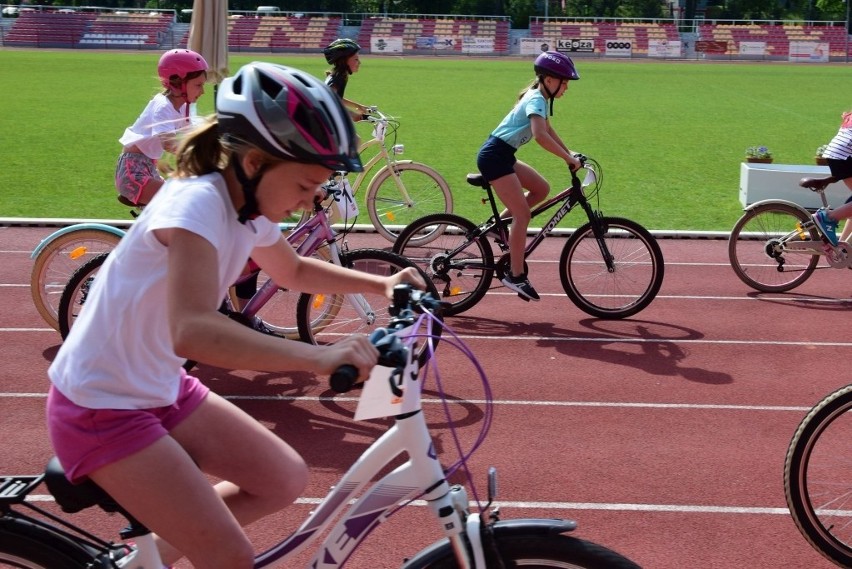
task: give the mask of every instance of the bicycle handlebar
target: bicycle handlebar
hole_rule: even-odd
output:
[[[375,329],[369,336],[370,341],[379,351],[378,365],[402,369],[407,363],[409,349],[394,332],[400,330],[413,324],[418,314],[429,312],[440,316],[442,303],[430,294],[415,289],[409,284],[395,285],[390,311],[393,317],[388,327]],[[359,376],[357,368],[349,364],[345,364],[338,367],[331,375],[329,381],[330,388],[337,393],[345,393],[351,390],[359,381]]]

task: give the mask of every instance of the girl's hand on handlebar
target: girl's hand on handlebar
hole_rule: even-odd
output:
[[[368,336],[360,334],[343,337],[339,342],[324,347],[321,353],[322,371],[330,375],[344,365],[354,366],[358,371],[358,378],[368,378],[371,371],[378,361],[379,351],[370,341]]]
[[[421,275],[414,267],[407,267],[401,271],[387,278],[385,287],[386,291],[386,296],[389,298],[393,298],[393,290],[396,285],[401,284],[408,283],[420,290],[426,290],[426,284]]]
[[[574,172],[583,166],[582,162],[579,158],[580,155],[575,154],[570,156],[570,157],[566,162],[571,172]]]

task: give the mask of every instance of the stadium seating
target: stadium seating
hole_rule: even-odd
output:
[[[593,40],[595,52],[604,52],[606,41],[615,40],[630,41],[632,45],[633,54],[647,54],[650,40],[678,41],[681,37],[674,23],[663,22],[661,23],[649,22],[609,21],[594,22],[590,21],[581,21],[538,20],[530,22],[530,37],[546,39],[586,39]]]
[[[755,24],[704,24],[699,27],[699,36],[701,40],[722,41],[728,42],[727,55],[738,55],[741,42],[766,42],[766,56],[787,58],[789,54],[790,42],[824,42],[829,44],[829,55],[833,57],[845,57],[848,44],[846,30],[844,26],[822,26]]]
[[[400,37],[403,41],[403,49],[407,51],[418,49],[418,38],[453,38],[452,50],[462,51],[461,37],[470,37],[490,39],[494,41],[494,52],[504,53],[509,51],[509,21],[501,19],[441,18],[420,17],[420,18],[375,17],[363,19],[357,40],[365,48],[370,47],[370,38],[374,36],[389,37]]]
[[[44,11],[27,10],[22,12],[5,36],[4,45],[25,46],[73,47],[81,40],[90,23],[96,18],[96,13]]]
[[[230,16],[228,30],[229,47],[235,50],[273,51],[280,50],[313,50],[320,49],[339,36],[342,21],[340,17],[314,16],[264,16],[260,17],[244,16]]]
[[[163,35],[167,33],[173,22],[173,16],[166,12],[161,13],[133,13],[127,14],[101,13],[90,25],[79,41],[80,47],[145,47],[154,49],[159,48]]]

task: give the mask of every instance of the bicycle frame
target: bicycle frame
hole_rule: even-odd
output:
[[[337,244],[338,235],[331,226],[327,215],[321,205],[317,204],[315,208],[315,214],[294,228],[286,238],[300,256],[308,257],[313,255],[322,245],[328,245],[331,259],[334,264],[341,265],[339,248]],[[274,295],[279,286],[270,279],[265,281],[240,312],[249,317],[253,317]],[[349,294],[344,295],[352,305],[358,315],[367,322],[371,324],[375,321],[375,312],[362,294]],[[242,278],[239,282],[246,280],[247,276]]]
[[[298,530],[283,542],[258,556],[255,567],[269,567],[274,563],[283,562],[313,542],[354,498],[353,503],[324,540],[310,563],[310,567],[341,567],[367,535],[405,503],[422,495],[450,541],[459,545],[457,551],[464,551],[460,540],[464,529],[461,524],[451,522],[459,513],[459,508],[467,508],[467,494],[462,488],[451,490],[435,451],[421,407],[421,382],[415,373],[410,373],[412,350],[409,350],[409,362],[403,375],[405,396],[415,398],[415,411],[395,417],[395,424],[366,450]],[[403,452],[410,458],[407,462],[368,487],[372,479]],[[460,567],[472,567],[469,559],[464,559]]]
[[[531,220],[561,203],[561,205],[546,224],[534,236],[527,244],[524,251],[524,259],[528,258],[537,248],[545,238],[549,236],[558,224],[579,204],[585,212],[596,236],[604,259],[609,270],[613,270],[612,256],[606,249],[606,244],[601,240],[604,230],[597,221],[599,216],[592,208],[584,192],[585,188],[597,183],[597,175],[591,165],[586,164],[581,169],[586,171],[586,175],[581,184],[577,171],[572,173],[572,185],[546,200],[531,210]],[[489,185],[485,188],[494,216],[484,224],[479,226],[478,234],[483,235],[493,232],[497,234],[500,240],[498,244],[503,252],[508,251],[508,229],[512,222],[511,216],[501,218],[496,203],[493,193],[493,188]]]
[[[808,230],[814,227],[814,223],[809,212],[801,206],[788,200],[768,199],[753,203],[744,210],[746,213],[756,208],[770,203],[781,204],[800,210],[807,221],[797,224],[793,230],[786,234],[777,238],[778,246],[783,245],[784,253],[794,253],[809,256],[817,255],[826,257],[830,268],[852,268],[852,245],[841,241],[837,246],[833,246],[821,239],[815,240],[808,238]],[[818,190],[824,207],[828,207],[827,199],[823,191]]]
[[[395,145],[390,153],[385,144],[385,134],[388,122],[388,118],[377,110],[378,117],[370,117],[370,121],[374,124],[373,138],[363,143],[359,148],[359,154],[372,147],[378,146],[378,152],[368,160],[363,169],[357,176],[352,184],[353,194],[356,194],[361,185],[372,170],[380,161],[384,161],[385,165],[377,171],[373,178],[374,180],[385,168],[391,168],[398,162],[394,155],[403,153],[400,145]],[[413,203],[399,176],[394,175],[393,179],[403,198],[405,204],[409,206]]]

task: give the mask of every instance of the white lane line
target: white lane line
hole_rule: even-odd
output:
[[[669,410],[673,409],[704,410],[757,411],[788,412],[808,412],[812,406],[735,405],[729,404],[670,403],[574,401],[509,400],[493,400],[493,405],[510,406],[620,408],[655,409]],[[262,395],[231,395],[223,397],[228,400],[237,401],[271,401],[294,402],[332,402],[336,403],[357,402],[360,398],[339,396],[331,397],[306,396]],[[46,398],[47,393],[0,393],[0,398]],[[483,405],[487,401],[479,399],[448,400],[448,404],[466,404]],[[423,398],[423,404],[442,404],[441,399]]]
[[[654,338],[628,338],[615,335],[598,337],[570,336],[503,336],[458,334],[459,338],[466,340],[483,340],[502,341],[506,340],[544,342],[589,342],[612,343],[651,343],[656,344],[660,343],[710,345],[753,345],[830,347],[831,348],[852,346],[852,342],[838,342],[763,340],[716,340],[667,338],[662,336]],[[41,328],[0,328],[0,333],[39,332],[56,332],[54,328],[45,327]]]
[[[765,507],[723,506],[695,505],[660,504],[606,503],[555,502],[503,501],[498,499],[494,504],[502,509],[507,508],[526,510],[586,510],[630,512],[673,513],[693,513],[755,515],[789,515],[788,508]],[[307,505],[320,505],[324,498],[316,498],[304,497],[296,500],[294,504]],[[27,501],[34,502],[54,502],[53,496],[41,494],[27,496]],[[423,500],[416,500],[408,504],[414,506],[423,507],[427,506],[427,502]],[[471,501],[469,506],[473,509],[478,509],[478,503]]]

